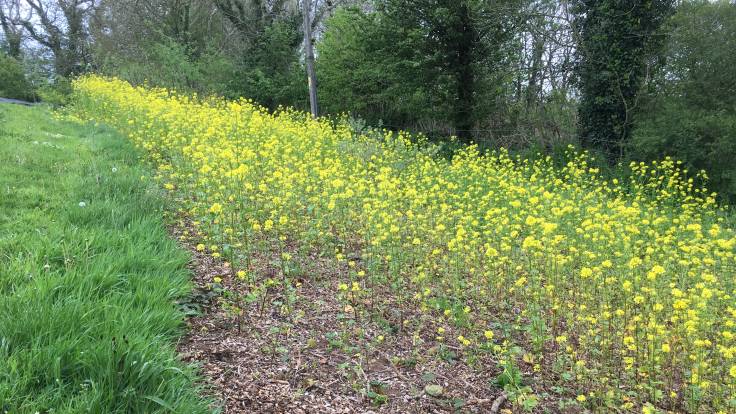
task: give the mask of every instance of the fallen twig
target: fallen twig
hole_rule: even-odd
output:
[[[496,398],[492,405],[490,410],[490,414],[497,414],[503,404],[508,398],[507,394],[504,391],[501,395]]]

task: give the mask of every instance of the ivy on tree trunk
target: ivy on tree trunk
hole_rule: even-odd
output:
[[[646,74],[647,60],[662,44],[659,28],[674,8],[674,0],[573,0],[577,45],[577,62],[576,71],[581,95],[579,109],[580,142],[584,147],[601,151],[612,164],[622,158],[625,146],[631,136],[633,121],[638,105],[637,97]]]

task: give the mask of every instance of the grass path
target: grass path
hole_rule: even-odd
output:
[[[146,171],[138,164],[134,148],[111,130],[54,120],[48,110],[0,104],[0,413],[139,413],[168,412],[185,413],[208,412],[207,406],[197,394],[192,371],[177,359],[174,343],[183,332],[183,316],[174,303],[190,291],[189,256],[170,239],[163,224],[163,204],[154,187],[141,180]]]

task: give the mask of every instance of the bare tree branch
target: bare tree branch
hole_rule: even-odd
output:
[[[0,28],[2,28],[2,33],[4,37],[8,54],[13,57],[19,58],[21,54],[22,32],[22,27],[20,24],[20,0],[0,0]]]

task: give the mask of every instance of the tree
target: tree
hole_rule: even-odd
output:
[[[36,96],[31,85],[26,78],[21,64],[13,57],[4,55],[4,53],[0,52],[0,97],[27,100],[35,100]]]
[[[20,58],[21,54],[22,32],[22,27],[20,23],[21,19],[21,9],[20,0],[0,0],[0,26],[4,39],[4,49],[8,55],[16,59]]]
[[[238,68],[231,85],[239,94],[254,99],[263,105],[273,109],[279,106],[298,103],[296,95],[300,95],[302,103],[307,96],[299,50],[303,40],[301,27],[302,17],[296,0],[214,0],[216,7],[237,32],[239,45]]]
[[[670,35],[664,49],[663,58],[654,72],[643,99],[643,110],[639,118],[628,149],[630,157],[637,160],[650,160],[669,155],[683,161],[692,172],[705,168],[710,177],[709,186],[718,191],[731,202],[736,201],[736,168],[733,161],[736,156],[736,56],[733,52],[736,48],[736,4],[723,0],[715,2],[700,0],[682,4],[666,27]]]
[[[31,17],[21,22],[25,30],[31,38],[50,51],[53,57],[54,67],[54,72],[58,75],[65,77],[86,71],[91,59],[89,52],[89,45],[88,20],[94,11],[96,0],[57,0],[53,1],[31,0],[24,0],[31,11]]]
[[[91,19],[90,28],[93,62],[97,71],[120,77],[137,84],[146,81],[154,85],[206,93],[226,94],[229,90],[234,65],[230,55],[239,55],[239,36],[230,29],[212,2],[193,0],[151,0],[144,2],[137,0],[101,0]]]
[[[522,18],[514,39],[515,48],[513,73],[509,79],[507,124],[489,128],[493,130],[501,130],[494,138],[494,144],[520,149],[530,146],[540,149],[550,150],[577,142],[577,127],[575,117],[577,106],[571,70],[575,46],[572,35],[568,2],[555,0],[525,0],[520,11]]]
[[[579,81],[580,101],[579,107],[580,139],[584,147],[597,149],[603,152],[610,162],[614,162],[622,157],[625,145],[629,141],[636,112],[639,107],[638,95],[647,73],[647,61],[662,43],[663,37],[658,29],[673,10],[674,0],[573,0],[574,22],[577,40],[577,63],[575,71]]]
[[[316,101],[316,94],[310,92],[304,79],[305,69],[309,69],[313,61],[309,50],[312,46],[311,33],[319,33],[324,19],[332,14],[336,8],[351,0],[213,0],[217,8],[239,35],[238,69],[232,84],[233,89],[239,94],[255,99],[265,106],[273,109],[281,105],[292,105],[300,107],[310,107],[309,101]],[[316,90],[316,74],[311,70],[312,88]],[[304,61],[302,66],[301,52],[302,46],[304,51]]]
[[[303,25],[304,39],[305,61],[307,72],[309,91],[310,110],[312,117],[317,118],[319,111],[318,107],[317,88],[317,81],[315,69],[315,59],[313,49],[312,26],[312,20],[310,11],[311,7],[311,0],[309,1],[303,0],[303,13],[304,21]]]
[[[509,42],[512,38],[517,22],[519,1],[457,0],[383,0],[379,9],[388,17],[387,23],[398,28],[396,42],[401,37],[415,41],[412,47],[417,51],[413,57],[421,72],[428,77],[421,81],[444,84],[445,99],[450,103],[449,119],[459,137],[467,141],[471,138],[477,119],[477,104],[481,90],[487,90],[483,81],[493,79],[494,75],[503,71],[509,56]]]
[[[511,41],[518,17],[518,1],[497,2],[469,0],[380,0],[375,10],[349,9],[328,20],[323,40],[318,46],[319,56],[318,64],[324,97],[323,104],[329,112],[352,111],[373,123],[380,119],[393,127],[426,130],[457,135],[469,142],[476,124],[494,110],[510,65]]]
[[[390,56],[382,54],[394,37],[394,30],[383,23],[383,15],[376,13],[368,13],[356,8],[346,8],[337,11],[325,24],[325,31],[317,47],[319,54],[317,62],[317,69],[320,80],[319,96],[323,112],[334,114],[350,112],[363,118],[372,125],[377,125],[382,122],[395,126],[406,126],[414,120],[426,117],[431,109],[431,105],[425,105],[421,86],[408,75],[413,63],[407,59],[400,60],[396,58],[403,49],[402,44],[395,44]]]

